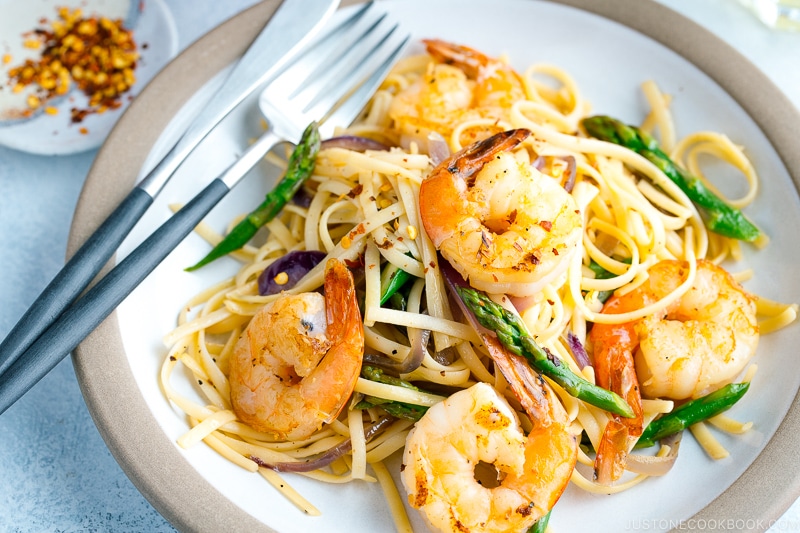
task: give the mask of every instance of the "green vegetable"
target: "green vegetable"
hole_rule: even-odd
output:
[[[386,374],[381,368],[370,366],[363,366],[361,372],[361,376],[369,380],[390,385],[406,388],[417,391],[421,391],[422,390],[409,382],[387,374]]]
[[[356,404],[355,409],[366,409],[374,407],[380,407],[388,413],[396,418],[406,419],[416,421],[420,420],[427,410],[427,407],[389,400],[368,396]]]
[[[381,292],[380,305],[382,306],[400,289],[404,286],[407,281],[413,277],[411,274],[391,263],[387,263],[384,268],[381,274]]]
[[[595,275],[595,279],[608,279],[616,276],[617,275],[605,269],[593,260],[589,264],[588,268],[593,271]],[[605,303],[615,291],[599,291],[597,295],[600,302]],[[629,264],[631,263],[631,258],[624,258],[621,262]]]
[[[365,409],[377,406],[382,408],[387,412],[395,417],[413,420],[418,420],[427,412],[428,407],[416,405],[370,396],[365,396],[363,400],[358,403],[354,408],[361,409]],[[417,391],[425,392],[407,381],[388,375],[380,368],[369,366],[363,366],[361,373],[362,377],[377,382],[411,389]]]
[[[552,511],[550,510],[538,520],[534,525],[529,528],[528,533],[543,533],[546,531]]]
[[[593,384],[582,377],[574,373],[547,350],[538,345],[534,339],[527,333],[527,328],[518,317],[494,302],[485,295],[471,288],[458,287],[457,291],[460,297],[475,315],[480,324],[496,333],[498,339],[504,347],[513,353],[525,357],[534,368],[546,375],[566,390],[570,395],[615,414],[630,418],[634,416],[633,411],[624,399],[613,392]]]
[[[387,307],[391,309],[397,309],[395,310],[405,311],[407,307],[407,301],[405,297],[402,293],[396,292],[387,298]]]
[[[749,387],[749,382],[743,383],[732,383],[706,396],[689,401],[673,411],[651,422],[643,432],[634,448],[644,448],[652,446],[659,440],[682,431],[692,425],[717,415],[727,410],[739,400],[745,394]]]
[[[616,275],[611,272],[605,269],[597,263],[595,261],[591,261],[589,265],[589,269],[595,273],[595,279],[608,279],[613,277]],[[605,291],[599,291],[597,295],[599,302],[605,303],[608,299],[613,294],[614,290],[609,290]]]
[[[193,271],[244,246],[255,234],[259,228],[274,218],[288,201],[289,202],[314,170],[316,159],[320,146],[320,136],[316,123],[311,123],[304,132],[299,143],[291,155],[289,159],[285,175],[267,195],[264,201],[232,229],[230,233],[207,254],[204,258],[194,265],[185,269],[188,271]]]
[[[626,125],[616,119],[605,116],[595,116],[584,119],[582,123],[588,134],[593,137],[629,148],[647,159],[657,167],[683,191],[705,214],[705,222],[709,230],[730,238],[751,242],[760,237],[760,231],[754,224],[745,218],[741,211],[727,204],[704,185],[702,181],[674,163],[660,148],[656,140],[648,134],[633,126]]]

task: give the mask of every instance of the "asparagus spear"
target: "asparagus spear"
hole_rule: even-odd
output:
[[[537,520],[537,521],[534,525],[530,527],[527,533],[545,533],[553,509],[547,512],[547,513]]]
[[[655,445],[656,441],[679,432],[694,424],[712,417],[728,409],[740,399],[749,388],[749,382],[743,383],[732,383],[710,394],[688,402],[673,411],[651,422],[643,432],[634,448],[645,448]]]
[[[289,159],[285,175],[267,195],[264,201],[233,228],[229,234],[209,252],[206,256],[193,266],[186,268],[187,271],[193,271],[215,260],[244,246],[255,234],[259,228],[274,218],[287,202],[291,199],[314,170],[317,155],[320,145],[320,137],[317,124],[312,122],[305,130],[298,144]]]
[[[360,409],[364,409],[376,406],[383,408],[389,414],[397,418],[401,418],[418,421],[427,411],[428,407],[368,396],[367,396],[354,407]],[[407,381],[385,374],[381,368],[369,366],[362,366],[361,376],[369,380],[381,383],[408,388],[414,390],[419,391],[422,390]]]
[[[411,274],[388,262],[381,275],[381,292],[380,305],[384,305],[395,293],[405,285],[405,283],[413,277]]]
[[[614,274],[606,270],[596,262],[592,260],[589,265],[589,269],[595,273],[595,279],[608,279],[615,276]],[[603,303],[604,303],[610,298],[614,291],[607,290],[609,291],[602,291],[598,292],[598,300]]]
[[[494,332],[502,345],[512,353],[525,357],[533,367],[549,377],[567,391],[570,395],[615,414],[629,418],[634,416],[633,411],[624,399],[613,392],[595,385],[573,372],[527,334],[527,329],[519,318],[481,293],[471,288],[457,286],[459,296],[474,314],[481,325]]]
[[[607,116],[595,116],[584,119],[582,123],[588,134],[601,140],[624,146],[643,156],[661,170],[704,212],[706,226],[712,231],[727,237],[750,242],[760,237],[760,230],[737,209],[727,204],[704,185],[702,181],[674,163],[659,147],[658,142],[650,135],[634,126],[626,125],[618,120]]]

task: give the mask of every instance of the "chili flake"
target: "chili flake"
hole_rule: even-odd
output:
[[[70,10],[63,6],[58,11],[59,20],[53,21],[48,28],[35,29],[25,41],[25,46],[31,48],[43,47],[42,56],[37,60],[27,59],[24,64],[9,70],[10,82],[15,91],[33,83],[37,86],[36,100],[29,99],[28,117],[44,102],[67,93],[73,84],[89,97],[88,109],[71,109],[71,122],[81,122],[86,115],[120,107],[122,95],[129,91],[136,81],[134,73],[139,56],[132,32],[124,28],[122,20],[94,16],[85,18],[80,9]]]

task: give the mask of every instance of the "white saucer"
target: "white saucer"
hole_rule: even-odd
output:
[[[25,93],[14,95],[8,83],[8,69],[23,63],[26,58],[36,58],[39,52],[23,47],[25,33],[44,26],[42,20],[56,20],[58,8],[64,6],[74,9],[79,7],[87,14],[97,14],[113,18],[122,18],[134,28],[134,37],[139,49],[140,56],[135,73],[136,82],[131,91],[123,97],[121,107],[101,114],[90,114],[80,123],[71,123],[70,108],[88,108],[88,97],[76,89],[50,104],[59,110],[55,115],[40,113],[29,119],[11,120],[0,120],[0,145],[26,152],[44,155],[65,155],[95,149],[102,144],[118,119],[127,107],[130,97],[135,97],[152,78],[175,56],[178,46],[177,29],[171,14],[162,0],[43,0],[35,2],[21,2],[17,0],[0,0],[0,10],[4,15],[0,20],[0,56],[9,55],[11,60],[7,64],[0,63],[0,117],[25,105]]]

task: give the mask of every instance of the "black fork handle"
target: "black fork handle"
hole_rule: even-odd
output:
[[[47,286],[9,333],[0,345],[0,374],[1,376],[66,309],[84,290],[108,261],[134,226],[153,202],[153,197],[139,187],[135,187],[128,195],[79,249]]]
[[[227,194],[230,188],[218,177],[213,181],[125,258],[72,305],[23,352],[0,377],[0,415],[20,398],[65,357],[109,315],[163,260],[195,227],[216,204]]]

